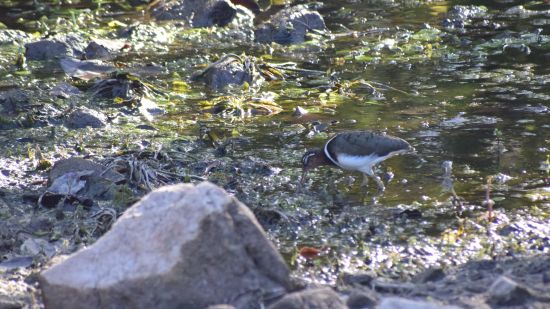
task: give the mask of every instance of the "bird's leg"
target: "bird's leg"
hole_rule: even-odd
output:
[[[378,190],[377,195],[382,193],[385,189],[385,187],[380,177],[375,174],[372,168],[373,167],[370,167],[364,171],[364,175],[367,176],[367,175],[374,179],[378,186]]]
[[[376,175],[373,175],[373,179],[374,179],[378,186],[378,192],[379,194],[385,191],[385,187],[380,177]]]
[[[368,186],[369,179],[367,174],[365,173],[363,173],[363,179],[361,185],[361,187],[363,187],[367,188]]]

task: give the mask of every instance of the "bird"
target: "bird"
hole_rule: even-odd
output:
[[[363,180],[362,185],[367,186],[369,176],[377,183],[379,192],[383,192],[385,187],[381,179],[374,173],[373,168],[375,165],[393,156],[414,151],[414,148],[406,141],[400,138],[368,130],[362,131],[355,131],[336,134],[325,143],[322,149],[315,149],[307,151],[302,157],[303,171],[300,184],[302,187],[308,171],[317,167],[325,165],[340,168],[344,170],[359,171],[363,174]]]

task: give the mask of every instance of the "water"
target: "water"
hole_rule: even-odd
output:
[[[475,20],[463,30],[442,28],[443,15],[455,2],[421,3],[399,3],[380,1],[327,1],[321,10],[328,27],[339,37],[294,47],[245,45],[241,42],[218,41],[202,32],[180,33],[159,52],[146,48],[123,57],[130,68],[151,62],[165,64],[166,74],[143,74],[145,81],[168,90],[173,81],[185,80],[201,64],[206,64],[227,52],[243,53],[276,62],[296,62],[298,67],[327,72],[323,77],[299,77],[280,82],[265,83],[254,96],[270,91],[276,93],[283,112],[274,115],[242,118],[223,118],[205,113],[200,103],[220,96],[194,83],[185,91],[161,102],[169,112],[150,123],[161,130],[153,133],[131,130],[121,121],[103,135],[85,131],[73,133],[61,129],[53,141],[48,139],[50,128],[0,131],[11,152],[3,156],[10,158],[26,149],[15,138],[33,136],[45,155],[55,159],[55,149],[64,156],[75,154],[70,148],[80,141],[98,155],[113,156],[114,140],[141,141],[179,145],[181,140],[196,140],[201,125],[225,138],[236,138],[226,157],[217,156],[208,144],[197,151],[201,159],[228,162],[258,160],[276,169],[274,175],[244,172],[235,178],[215,169],[208,179],[228,188],[260,215],[268,209],[283,212],[284,218],[264,225],[269,235],[300,277],[313,281],[333,282],[341,272],[369,269],[394,276],[408,276],[429,265],[455,265],[473,259],[530,252],[548,252],[550,205],[548,159],[550,144],[549,121],[549,15],[545,13],[524,17],[501,14],[518,3],[486,3],[491,16]],[[337,132],[362,129],[378,130],[407,139],[415,148],[417,153],[392,158],[382,164],[378,174],[385,178],[394,174],[383,195],[374,197],[375,188],[360,188],[361,174],[324,168],[311,172],[303,192],[296,191],[301,172],[300,159],[306,149],[322,146],[324,141]],[[30,63],[35,75],[15,78],[19,85],[51,84],[64,80],[62,74],[47,76],[41,63]],[[304,245],[321,249],[320,257],[312,260],[300,256],[298,252]],[[489,222],[485,202],[490,177],[489,197],[495,201],[495,218]],[[306,107],[311,113],[299,118],[291,114],[296,106]],[[141,14],[115,14],[122,22],[129,22]],[[442,163],[452,161],[452,174],[445,177]],[[6,69],[2,74],[2,85],[14,84]],[[322,134],[311,134],[320,123],[326,128]],[[532,6],[528,9],[541,11],[549,9],[548,5]],[[521,52],[521,43],[530,48],[530,53]],[[231,190],[231,181],[238,182],[238,189]]]

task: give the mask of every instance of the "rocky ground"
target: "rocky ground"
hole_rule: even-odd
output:
[[[155,190],[125,212],[107,233],[91,246],[70,256],[61,256],[48,262],[48,256],[52,257],[56,249],[45,241],[29,240],[23,244],[23,249],[35,256],[16,257],[0,262],[0,308],[42,307],[55,308],[73,308],[122,307],[143,308],[158,307],[203,308],[224,303],[224,308],[258,308],[263,305],[273,308],[500,308],[547,308],[550,304],[550,255],[508,257],[494,260],[472,261],[454,268],[432,268],[420,273],[409,282],[402,282],[368,273],[343,274],[335,286],[308,285],[290,277],[287,265],[270,242],[252,213],[247,207],[216,186],[205,182],[196,186],[187,184],[168,186]]]

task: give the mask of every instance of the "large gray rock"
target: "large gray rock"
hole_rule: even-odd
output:
[[[46,308],[201,308],[222,303],[241,308],[258,308],[262,301],[285,293],[289,286],[289,270],[247,207],[214,185],[206,182],[198,185],[182,184],[163,187],[153,191],[132,207],[115,223],[111,230],[90,247],[78,252],[67,259],[41,273],[39,279]]]
[[[316,289],[309,289],[289,294],[269,307],[269,309],[346,309],[347,307],[337,293],[329,288],[318,288]]]

